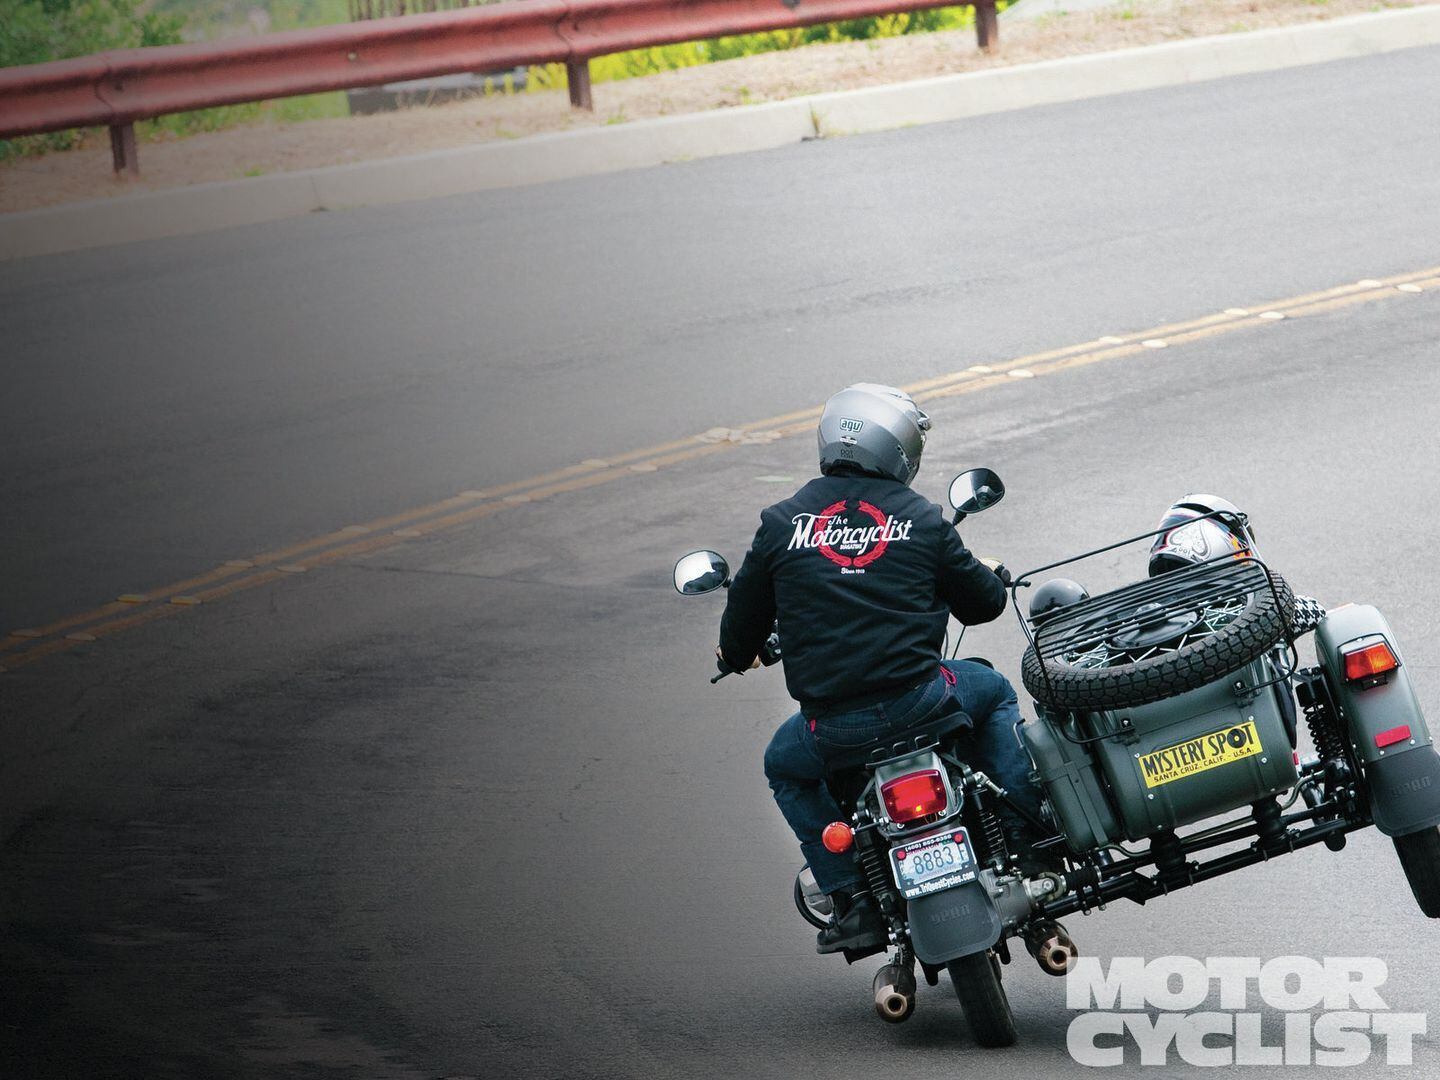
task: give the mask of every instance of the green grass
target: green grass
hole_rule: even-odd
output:
[[[339,91],[313,95],[220,107],[201,111],[168,115],[137,124],[137,136],[151,140],[181,137],[202,132],[215,131],[242,125],[268,122],[289,124],[309,120],[349,116],[349,108],[345,94]]]
[[[259,9],[269,17],[269,31],[276,31],[348,22],[349,16],[347,0],[151,0],[151,9],[159,14],[181,17],[189,34],[214,37],[233,28],[247,25],[251,11]]]
[[[952,6],[894,15],[878,16],[835,23],[639,49],[593,59],[590,64],[592,82],[616,81],[768,52],[783,51],[813,44],[870,40],[974,26],[973,9],[968,6]],[[526,92],[562,89],[567,84],[563,64],[531,66]],[[998,6],[1002,11],[1009,3],[1000,0]]]

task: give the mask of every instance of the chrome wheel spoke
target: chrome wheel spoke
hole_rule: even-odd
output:
[[[1058,659],[1067,666],[1079,669],[1094,670],[1129,665],[1163,655],[1176,653],[1223,630],[1245,611],[1249,601],[1248,595],[1228,598],[1202,608],[1194,625],[1171,641],[1135,649],[1116,648],[1110,641],[1099,641],[1085,649],[1062,653]]]

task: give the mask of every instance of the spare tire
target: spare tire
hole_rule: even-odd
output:
[[[1027,690],[1039,704],[1059,710],[1080,712],[1142,706],[1203,687],[1259,658],[1283,639],[1294,608],[1294,595],[1279,574],[1271,572],[1275,588],[1262,587],[1249,595],[1244,610],[1214,632],[1181,645],[1178,649],[1131,663],[1118,663],[1092,667],[1075,666],[1055,657],[1042,663],[1033,646],[1026,649],[1022,662],[1022,679]]]

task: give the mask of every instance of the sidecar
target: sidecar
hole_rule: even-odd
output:
[[[1286,582],[1256,555],[1225,556],[1032,615],[1025,624],[1030,643],[1022,667],[1025,685],[1037,704],[1037,719],[1021,730],[1075,873],[1066,877],[1073,891],[1046,907],[1046,916],[1058,916],[1122,897],[1139,902],[1319,842],[1339,851],[1348,833],[1373,824],[1392,839],[1415,897],[1427,917],[1440,915],[1440,763],[1393,630],[1378,609],[1361,604],[1303,616]],[[1301,669],[1293,642],[1313,628],[1318,666]],[[1301,757],[1298,723],[1303,716],[1314,751]]]

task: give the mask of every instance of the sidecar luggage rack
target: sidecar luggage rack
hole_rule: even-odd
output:
[[[1244,598],[1268,587],[1275,596],[1276,610],[1285,611],[1269,568],[1256,557],[1227,556],[1130,584],[1029,621],[1035,650],[1042,661],[1089,651],[1116,636],[1176,616]],[[1048,664],[1039,665],[1048,684]]]

